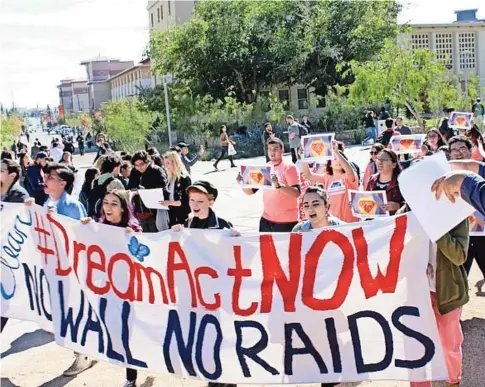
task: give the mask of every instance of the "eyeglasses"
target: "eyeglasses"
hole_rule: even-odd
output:
[[[463,146],[459,148],[454,148],[449,151],[453,154],[462,153],[469,151],[467,150],[469,149],[465,146]]]
[[[377,160],[381,162],[391,162],[393,161],[389,158],[378,158]]]

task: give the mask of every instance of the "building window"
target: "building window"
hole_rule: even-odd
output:
[[[153,13],[150,13],[150,17],[151,25],[152,29],[154,26],[154,17]]]
[[[435,38],[435,46],[436,58],[444,64],[447,65],[453,66],[453,44],[452,33],[436,33]]]
[[[412,34],[411,38],[412,44],[412,50],[414,51],[420,49],[428,49],[430,48],[429,41],[429,34],[425,33],[427,34]]]
[[[475,48],[475,32],[465,32],[463,33],[459,33],[458,39],[459,43],[459,53],[460,69],[470,69],[476,67]]]
[[[283,108],[288,111],[289,110],[290,102],[290,95],[289,90],[285,89],[283,90],[278,90],[278,97],[279,101],[283,104]]]
[[[170,0],[168,0],[168,15],[171,15],[171,4]]]
[[[160,10],[161,9],[157,8],[157,16],[158,22],[159,24],[161,19],[160,18]]]
[[[308,91],[305,87],[304,89],[297,89],[298,107],[299,110],[306,109],[308,109]]]
[[[160,8],[161,20],[163,20],[163,5],[161,5]]]

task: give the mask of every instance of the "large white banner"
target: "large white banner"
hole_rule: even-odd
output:
[[[2,208],[1,249],[1,298],[2,316],[35,321],[42,327],[54,331],[57,344],[105,361],[158,373],[168,373],[214,381],[241,383],[302,383],[391,379],[415,381],[445,379],[447,374],[430,299],[426,270],[430,242],[413,215],[408,215],[299,234],[258,234],[231,238],[226,231],[190,230],[145,235],[128,233],[123,229],[93,223],[88,225],[58,215],[50,216],[42,208],[4,203]]]

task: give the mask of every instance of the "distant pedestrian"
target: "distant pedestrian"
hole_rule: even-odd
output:
[[[485,112],[485,108],[481,101],[480,97],[477,97],[475,103],[473,103],[472,108],[472,112],[474,116],[475,123],[480,127],[482,126],[480,125],[484,122]]]
[[[397,131],[402,135],[411,135],[412,133],[412,132],[409,126],[405,125],[402,117],[397,117],[395,121],[395,129],[393,129]]]
[[[201,158],[204,153],[204,148],[201,144],[199,151],[191,160],[188,156],[189,151],[188,146],[189,145],[183,142],[179,142],[178,146],[181,150],[181,159],[189,175],[190,175],[190,170],[193,165]]]
[[[267,143],[269,140],[273,140],[276,136],[274,132],[273,131],[271,123],[267,122],[264,126],[264,131],[262,132],[262,136],[264,152],[266,158],[266,162],[269,162],[270,160],[268,156]]]
[[[76,139],[76,140],[78,144],[78,148],[81,156],[84,156],[85,150],[84,138],[83,138],[82,134],[79,134]]]
[[[4,159],[8,159],[12,160],[13,159],[12,155],[8,149],[7,147],[3,147],[3,148],[0,159],[2,160]]]
[[[313,126],[309,120],[307,115],[305,115],[302,117],[301,124],[302,125],[306,128],[308,133],[311,133],[313,129]]]
[[[220,148],[221,152],[219,157],[215,163],[213,165],[216,170],[218,170],[218,163],[223,159],[226,154],[228,154],[228,158],[231,164],[231,168],[237,167],[236,166],[233,160],[233,156],[230,151],[229,149],[230,147],[234,148],[235,142],[231,140],[230,139],[227,133],[227,129],[225,125],[222,125],[220,129],[219,136],[219,140]]]
[[[287,124],[289,125],[288,130],[289,141],[292,159],[293,163],[296,163],[298,159],[297,155],[297,151],[301,141],[299,123],[295,121],[294,117],[291,115],[287,115],[286,120]]]

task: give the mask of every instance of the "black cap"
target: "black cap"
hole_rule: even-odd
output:
[[[196,182],[189,186],[186,191],[188,192],[192,189],[194,189],[202,192],[211,196],[213,200],[217,200],[216,199],[218,195],[218,192],[217,188],[207,181],[196,181]]]
[[[178,146],[173,146],[169,148],[169,151],[174,151],[178,153],[182,152],[181,151],[181,148]]]
[[[181,148],[190,146],[184,142],[180,142],[176,145]]]
[[[449,113],[454,111],[455,109],[451,107],[447,108],[446,109],[445,107],[444,112]]]

